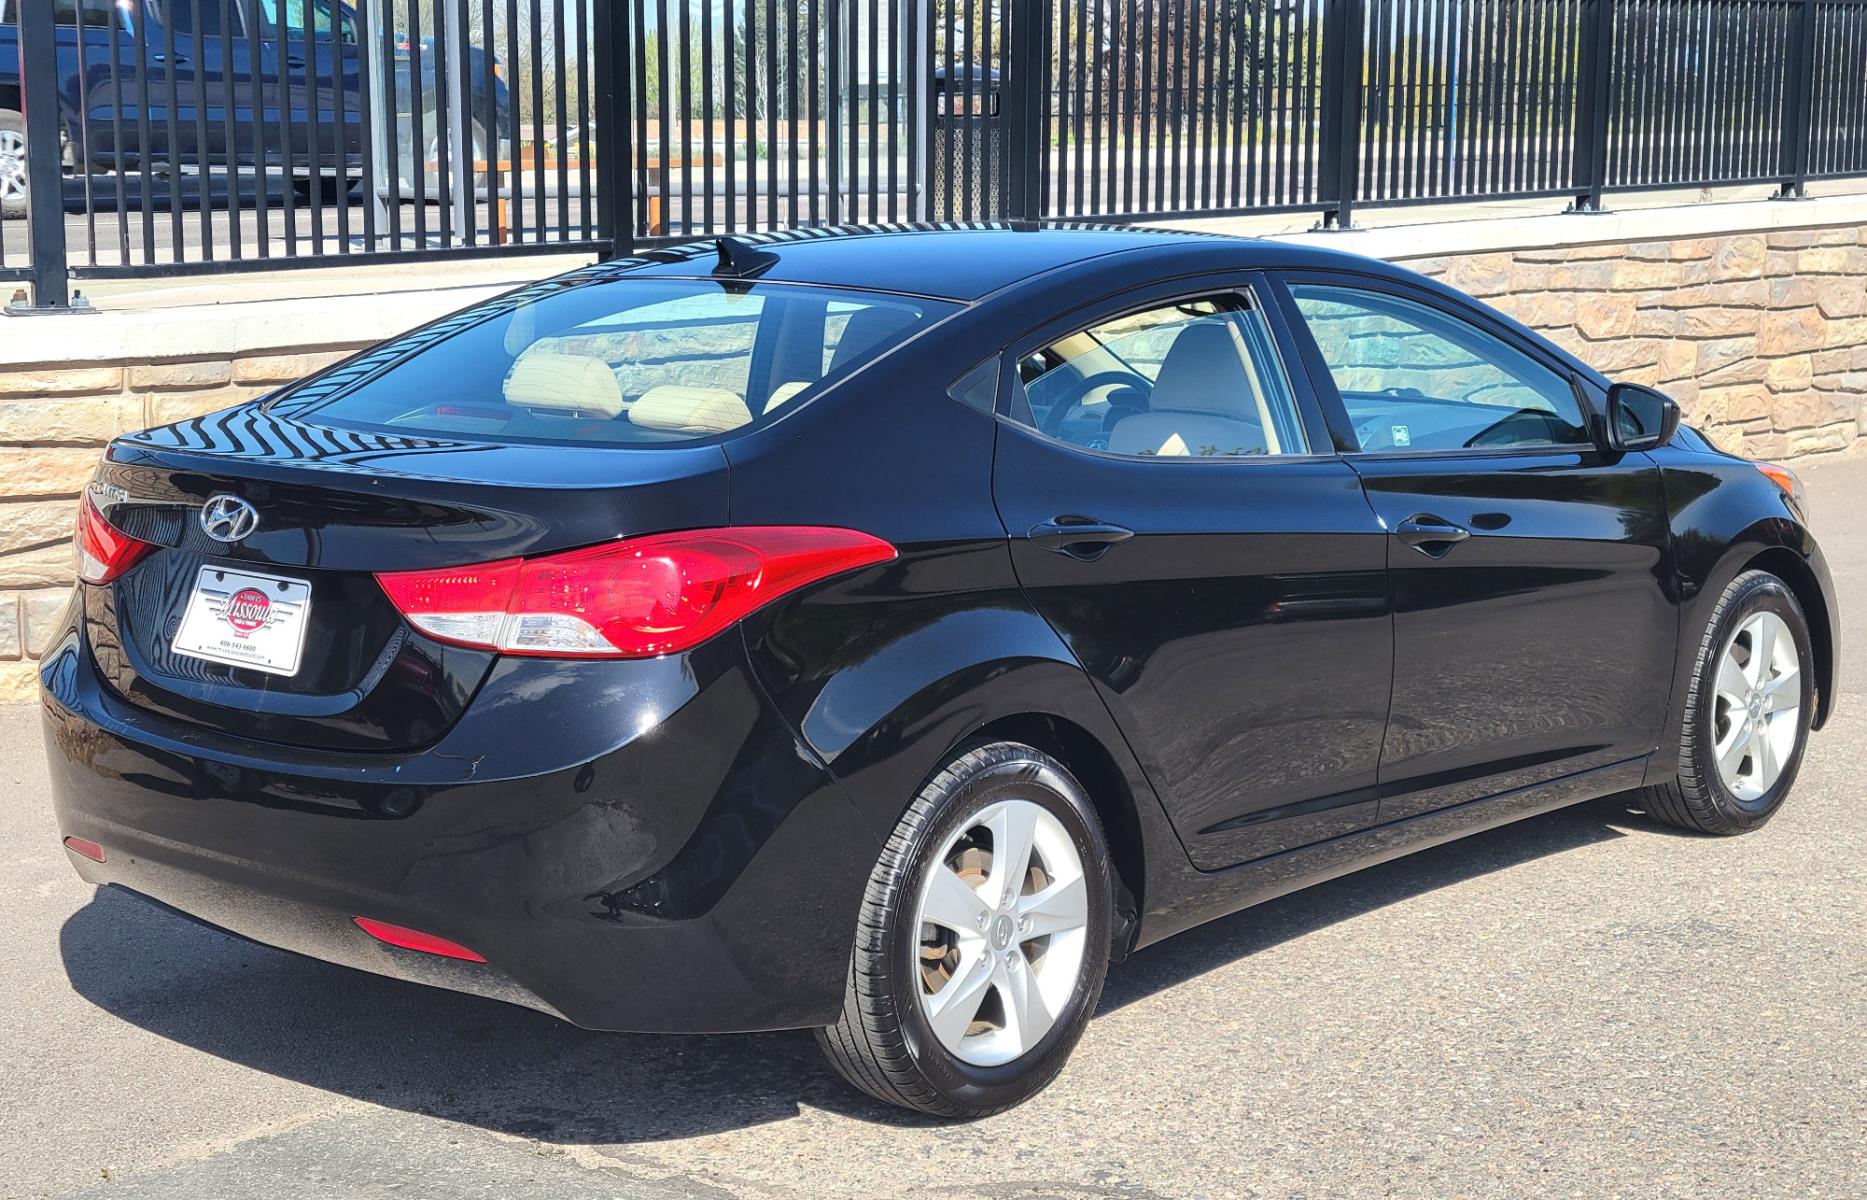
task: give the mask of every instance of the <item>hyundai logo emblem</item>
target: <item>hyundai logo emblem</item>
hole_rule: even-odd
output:
[[[252,533],[258,525],[258,511],[246,500],[230,494],[218,494],[210,498],[200,511],[199,520],[202,530],[211,538],[224,543],[231,543],[239,541]]]

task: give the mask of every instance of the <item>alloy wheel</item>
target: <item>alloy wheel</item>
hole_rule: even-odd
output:
[[[0,130],[0,201],[24,199],[27,193],[27,151],[25,135],[17,130]]]
[[[1076,988],[1085,957],[1089,894],[1080,854],[1061,822],[1045,808],[1028,800],[1009,799],[985,805],[947,839],[924,872],[917,910],[919,926],[919,1002],[933,1032],[949,1053],[973,1066],[997,1066],[1019,1058],[1041,1042]]]
[[[1719,659],[1714,704],[1714,753],[1721,782],[1734,795],[1744,801],[1756,801],[1774,786],[1795,750],[1800,731],[1801,677],[1795,638],[1787,623],[1775,613],[1764,609],[1744,620],[1727,642]]]

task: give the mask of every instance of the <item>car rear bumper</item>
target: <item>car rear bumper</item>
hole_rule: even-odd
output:
[[[860,893],[881,845],[843,791],[765,700],[734,632],[680,658],[599,664],[502,659],[462,719],[435,746],[407,755],[317,753],[229,738],[131,707],[103,685],[75,628],[43,664],[43,724],[60,836],[94,840],[107,854],[103,864],[66,851],[87,881],[119,886],[250,939],[346,966],[527,1005],[591,1028],[652,1032],[715,1032],[809,1026],[833,1021],[842,997]],[[359,915],[449,939],[484,956],[480,964],[389,946],[362,932]]]

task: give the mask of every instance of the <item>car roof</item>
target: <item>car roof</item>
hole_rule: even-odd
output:
[[[930,224],[817,228],[774,234],[730,234],[734,249],[744,248],[759,260],[755,275],[761,281],[803,283],[897,292],[969,302],[1046,272],[1136,250],[1210,244],[1218,267],[1248,267],[1274,256],[1287,259],[1290,247],[1223,235],[1108,226],[1040,226],[1024,224]],[[719,238],[640,253],[592,269],[599,271],[623,270],[633,275],[674,276],[711,275],[719,259]]]

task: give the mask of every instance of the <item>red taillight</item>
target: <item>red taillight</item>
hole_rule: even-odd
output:
[[[357,926],[380,941],[403,948],[468,961],[482,963],[486,961],[482,955],[456,943],[412,929],[356,915],[353,919]]]
[[[530,559],[509,559],[475,566],[376,575],[386,594],[413,626],[440,640],[521,655],[565,657],[646,657],[682,651],[702,643],[781,595],[834,575],[897,557],[893,546],[868,534],[840,528],[774,526],[690,531],[637,538]]]
[[[106,852],[99,844],[90,840],[69,835],[62,840],[65,847],[95,862],[102,863],[106,861]]]
[[[152,544],[129,537],[108,522],[88,495],[82,496],[74,539],[77,552],[77,567],[79,578],[89,584],[109,583],[123,574],[155,548]]]

